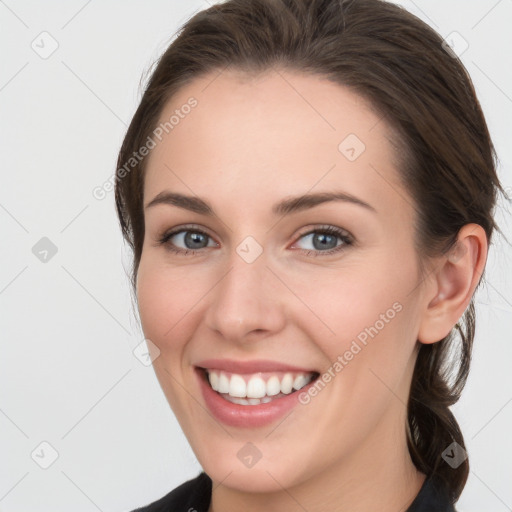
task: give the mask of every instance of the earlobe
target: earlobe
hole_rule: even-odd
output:
[[[446,255],[440,258],[437,268],[429,277],[432,282],[432,293],[426,297],[426,302],[421,321],[417,339],[422,343],[429,344],[437,342],[446,337],[459,320],[468,306],[483,273],[487,257],[488,245],[485,231],[479,224],[466,224],[459,232],[456,243]]]

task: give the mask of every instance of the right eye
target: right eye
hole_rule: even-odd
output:
[[[175,253],[183,255],[192,255],[196,254],[203,249],[209,247],[216,247],[218,246],[207,233],[193,226],[187,226],[165,232],[162,236],[159,237],[158,243],[165,246],[165,248]],[[208,240],[212,241],[213,245],[208,245]]]

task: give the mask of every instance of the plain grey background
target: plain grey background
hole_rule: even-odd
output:
[[[143,336],[133,312],[127,275],[131,256],[123,245],[115,214],[113,193],[98,201],[91,192],[112,176],[120,143],[141,96],[139,82],[143,73],[167,46],[177,28],[193,13],[214,3],[199,0],[105,1],[92,0],[48,1],[0,0],[0,135],[2,154],[0,197],[0,329],[2,346],[0,360],[0,512],[123,511],[154,501],[201,470],[164,397],[152,369],[139,360]],[[512,371],[512,294],[511,249],[497,236],[490,251],[486,273],[487,284],[477,293],[477,330],[472,371],[462,399],[453,409],[467,440],[472,472],[457,509],[461,512],[504,512],[512,509]],[[403,0],[401,4],[435,28],[460,54],[473,79],[500,158],[499,175],[512,194],[512,147],[510,140],[512,113],[511,0]],[[510,206],[501,201],[497,211],[498,221],[512,242]]]

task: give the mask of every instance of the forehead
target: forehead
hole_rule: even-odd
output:
[[[165,188],[184,193],[210,197],[214,194],[218,201],[241,197],[249,201],[254,197],[271,202],[286,195],[302,194],[312,189],[324,190],[343,187],[354,194],[392,205],[404,195],[396,167],[394,149],[389,139],[392,133],[379,114],[360,96],[347,88],[317,76],[276,69],[257,76],[230,70],[203,76],[180,89],[166,106],[160,117],[161,134],[150,154],[145,177],[145,199],[149,199]]]

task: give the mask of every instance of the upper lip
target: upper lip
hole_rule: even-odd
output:
[[[315,373],[316,371],[309,368],[300,367],[274,361],[261,359],[248,361],[239,361],[228,359],[209,359],[198,362],[195,366],[205,369],[212,369],[223,370],[230,373],[245,374],[263,372],[290,372]]]

